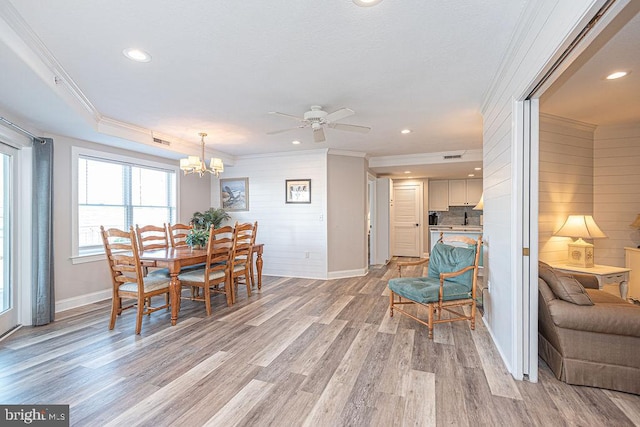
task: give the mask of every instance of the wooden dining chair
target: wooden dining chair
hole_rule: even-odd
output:
[[[136,224],[135,228],[139,250],[142,252],[150,250],[163,249],[167,249],[169,246],[169,240],[167,230],[164,223],[162,227],[153,225],[140,226]],[[153,265],[146,265],[143,261],[144,274],[160,275],[162,276],[169,277],[169,271],[165,268],[154,268]]]
[[[158,249],[165,249],[169,247],[169,241],[166,228],[163,223],[162,227],[153,225],[139,226],[137,223],[135,227],[139,248],[142,251]]]
[[[174,248],[187,246],[186,239],[187,235],[194,227],[190,224],[185,224],[178,223],[174,224],[167,224],[167,233],[169,237],[171,246]]]
[[[231,267],[230,271],[231,277],[231,282],[233,285],[233,292],[234,302],[237,294],[237,290],[240,283],[245,283],[247,291],[247,296],[251,297],[251,280],[252,248],[255,241],[255,235],[257,228],[257,221],[253,224],[249,223],[244,223],[240,224],[236,222],[234,228],[234,236],[233,247],[231,255]]]
[[[100,228],[106,255],[112,279],[112,306],[109,330],[115,327],[116,317],[121,315],[124,310],[135,307],[137,312],[135,333],[140,335],[143,315],[168,307],[170,279],[166,277],[149,275],[145,277],[143,273],[143,267],[140,261],[137,236],[132,225],[129,232],[114,228],[105,230],[102,225]],[[159,307],[151,307],[151,298],[157,295],[165,295],[165,304]],[[130,298],[136,301],[128,306],[123,306],[122,298]]]
[[[433,339],[433,326],[438,323],[469,320],[471,329],[475,329],[477,276],[482,247],[482,236],[475,240],[465,236],[449,235],[444,236],[441,232],[441,238],[432,248],[428,262],[428,272],[426,277],[400,277],[389,280],[388,285],[390,292],[390,317],[396,311],[413,319],[427,326],[429,330],[429,338]],[[426,307],[428,311],[428,317],[425,321],[400,307],[406,304],[418,304]],[[417,265],[422,262],[406,262],[404,266]],[[471,309],[468,316],[464,311],[465,305]],[[448,312],[448,318],[442,318],[442,311]]]
[[[196,293],[192,292],[190,299],[205,302],[207,316],[211,316],[211,292],[225,294],[228,306],[233,305],[233,289],[231,285],[230,272],[230,256],[233,245],[234,238],[234,231],[232,227],[227,226],[216,229],[211,225],[210,232],[210,237],[207,246],[207,260],[204,268],[195,270],[186,271],[178,276],[181,286],[197,287],[202,290],[202,297],[199,292]]]

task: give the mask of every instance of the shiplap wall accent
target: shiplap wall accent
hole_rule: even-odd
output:
[[[489,292],[484,295],[485,312],[483,318],[509,371],[518,379],[522,378],[525,346],[522,341],[522,331],[517,329],[526,315],[522,310],[522,295],[529,286],[523,284],[520,274],[515,267],[522,251],[517,245],[516,233],[521,220],[517,214],[521,196],[517,193],[519,170],[516,164],[515,145],[517,139],[514,123],[514,99],[522,99],[559,54],[584,26],[588,20],[585,15],[597,1],[585,0],[566,2],[558,0],[543,0],[527,4],[504,60],[487,94],[482,110],[483,117],[484,211],[483,238],[485,242],[485,277],[488,281]]]
[[[558,262],[567,260],[567,244],[572,238],[553,236],[553,233],[561,227],[569,214],[593,214],[594,155],[593,154],[595,125],[588,124],[550,115],[540,114],[539,153],[539,260],[547,262]],[[595,214],[595,221],[600,225],[602,220]]]
[[[221,178],[249,177],[249,212],[230,212],[232,225],[235,221],[250,222],[259,221],[257,241],[265,244],[263,257],[264,261],[263,274],[292,277],[327,279],[327,227],[326,223],[327,211],[326,191],[327,185],[327,150],[310,150],[298,152],[237,157],[235,166],[226,168]],[[285,179],[311,179],[311,204],[285,204]],[[215,207],[220,207],[220,187],[218,178],[213,178],[212,189],[212,200]]]
[[[595,263],[617,266],[625,266],[624,247],[637,247],[640,243],[640,231],[634,229],[629,226],[640,212],[640,123],[631,125],[619,126],[600,126],[595,130],[594,141],[594,217],[608,238],[595,240]]]

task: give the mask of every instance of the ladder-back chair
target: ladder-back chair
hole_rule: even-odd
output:
[[[185,286],[202,288],[202,298],[199,292],[192,294],[191,299],[205,302],[206,311],[208,316],[211,315],[211,292],[225,294],[228,306],[233,305],[233,291],[229,272],[230,268],[230,256],[232,249],[234,237],[234,231],[232,227],[227,226],[216,229],[211,225],[209,239],[207,246],[207,260],[204,268],[184,272],[178,276],[181,286]]]
[[[167,231],[169,236],[171,247],[180,247],[187,246],[186,238],[189,233],[194,227],[190,224],[185,224],[177,223],[172,225],[167,223]]]
[[[465,236],[460,236],[441,233],[440,241],[433,246],[428,263],[428,275],[424,277],[399,277],[390,280],[388,284],[390,291],[390,316],[393,316],[395,310],[429,327],[429,338],[433,338],[433,324],[456,321],[469,320],[471,329],[475,329],[477,273],[482,247],[482,237],[475,240]],[[428,311],[428,320],[423,320],[401,308],[405,304],[418,304],[426,307]],[[426,261],[421,261],[402,263],[406,265],[417,265]],[[449,312],[449,318],[442,318],[442,310]],[[465,306],[470,307],[470,314],[466,315],[463,310]],[[437,319],[434,315],[437,310]]]
[[[246,286],[247,292],[247,296],[251,297],[252,257],[252,249],[255,242],[255,235],[257,228],[257,221],[253,224],[249,223],[244,223],[240,224],[236,221],[234,229],[234,238],[233,247],[231,255],[231,282],[234,288],[233,296],[235,301],[235,297],[237,294],[237,288],[242,280]]]
[[[114,329],[116,318],[125,310],[133,307],[137,307],[137,312],[135,333],[140,334],[143,315],[168,307],[170,279],[162,276],[144,276],[143,267],[140,260],[136,234],[132,226],[128,232],[113,228],[106,230],[101,225],[100,229],[112,279],[112,308],[109,329]],[[165,304],[159,307],[151,307],[151,297],[165,294]],[[130,298],[136,300],[132,305],[122,306],[122,298]]]

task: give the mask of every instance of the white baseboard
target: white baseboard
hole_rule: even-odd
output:
[[[57,313],[63,311],[98,302],[106,300],[111,299],[112,295],[111,289],[105,290],[61,300],[55,302],[55,312]]]
[[[513,371],[509,362],[505,356],[494,335],[492,330],[490,326],[487,322],[484,316],[482,316],[482,320],[490,335],[492,339],[493,344],[498,351],[502,360],[504,363],[507,370],[512,376],[516,380],[522,380],[522,378],[517,378],[513,375]]]
[[[368,268],[364,268],[360,269],[348,270],[328,272],[328,279],[338,279],[364,276],[368,274]]]

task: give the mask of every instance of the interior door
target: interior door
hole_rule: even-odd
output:
[[[421,224],[422,200],[422,186],[420,183],[406,184],[399,183],[394,185],[394,194],[393,229],[394,235],[393,256],[400,256],[419,257],[421,254],[421,238],[422,228]]]
[[[16,169],[14,159],[17,150],[0,143],[0,335],[4,334],[18,324],[17,293],[14,285],[13,258],[14,249],[13,240],[14,209],[13,196],[13,186],[15,181]]]

